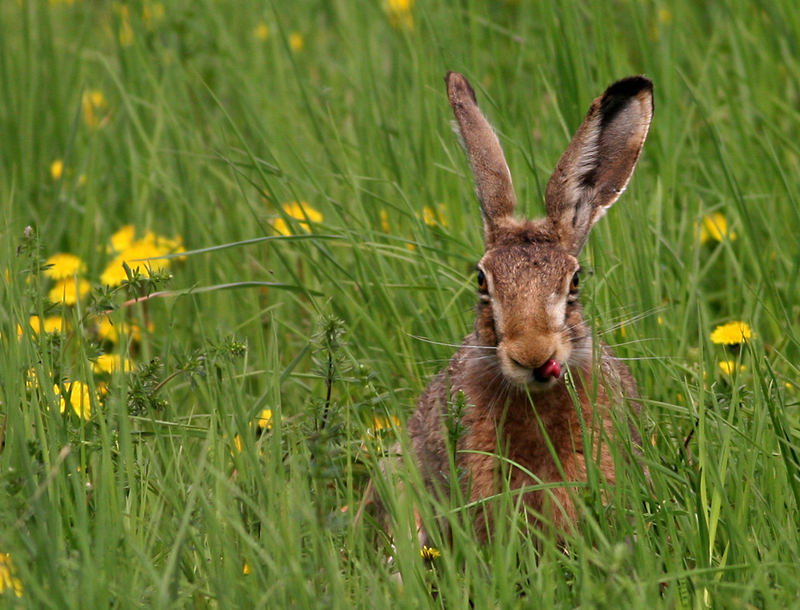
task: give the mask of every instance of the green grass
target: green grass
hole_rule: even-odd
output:
[[[770,2],[416,2],[412,27],[394,26],[381,1],[191,1],[114,3],[9,1],[0,4],[0,190],[3,217],[0,289],[0,553],[10,553],[22,597],[5,587],[0,606],[45,608],[144,607],[467,607],[668,607],[791,607],[800,600],[800,420],[798,416],[800,163],[800,14],[789,0]],[[363,440],[375,417],[397,416],[401,431],[422,389],[472,327],[473,267],[482,251],[480,217],[467,166],[451,127],[442,77],[451,68],[469,76],[506,149],[523,214],[540,215],[545,181],[593,98],[618,77],[643,72],[656,83],[654,124],[631,187],[597,227],[582,258],[593,270],[582,300],[599,334],[630,362],[643,398],[646,477],[638,466],[621,462],[620,484],[610,490],[595,482],[578,490],[584,519],[562,548],[545,535],[537,544],[504,520],[491,544],[477,545],[457,500],[444,507],[417,493],[418,476],[410,465],[402,471],[408,493],[378,484],[393,517],[396,549],[389,563],[385,531],[367,511],[358,518],[378,448]],[[148,288],[174,293],[122,307],[146,285],[105,295],[98,285],[111,235],[126,224],[182,240],[190,255],[170,265],[171,280]],[[95,290],[75,307],[52,306],[41,262],[58,251],[80,255]],[[428,521],[444,514],[453,529],[453,542],[428,566],[411,536],[414,504]],[[88,421],[60,408],[49,378],[108,385]],[[97,310],[113,303],[112,320],[142,325],[142,337],[98,345],[90,331]],[[712,328],[733,319],[750,323],[755,336],[738,350],[711,343]],[[130,356],[137,370],[108,376],[92,374],[91,361],[102,351]],[[699,225],[714,211],[723,214],[736,239],[699,243]],[[62,316],[69,330],[53,335],[22,331],[32,314]],[[322,216],[307,232],[281,210],[291,201],[303,201]],[[106,99],[96,128],[87,124],[80,99],[97,89]],[[281,217],[296,235],[243,244],[270,234]],[[264,408],[273,411],[272,428],[259,434],[254,422]],[[717,364],[727,359],[745,367],[728,376]],[[56,158],[65,164],[59,180],[49,170]],[[425,223],[426,205],[439,215],[436,224]],[[269,29],[265,41],[255,35],[260,21]],[[291,35],[302,35],[302,49],[292,49]],[[33,369],[39,386],[25,385]]]

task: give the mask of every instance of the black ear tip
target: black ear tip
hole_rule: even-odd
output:
[[[649,98],[650,113],[653,109],[653,82],[643,76],[630,76],[614,83],[605,91],[600,100],[599,112],[603,126],[615,118],[619,112],[628,107],[631,102],[637,98],[646,103]]]
[[[644,91],[652,92],[653,88],[653,84],[651,80],[641,75],[636,75],[621,79],[609,86],[604,95],[604,96],[623,97],[632,97]]]

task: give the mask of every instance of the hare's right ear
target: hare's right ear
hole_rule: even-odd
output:
[[[478,108],[474,91],[464,76],[454,72],[448,72],[446,80],[449,101],[454,113],[462,140],[474,175],[477,194],[480,202],[484,223],[484,236],[487,249],[493,243],[505,224],[511,220],[516,202],[510,172],[497,136],[486,119]]]
[[[640,75],[617,81],[593,102],[588,113],[556,167],[546,187],[546,204],[547,216],[553,223],[559,239],[566,250],[577,256],[584,244],[593,225],[618,198],[624,190],[632,174],[647,135],[653,114],[653,87],[651,81]]]

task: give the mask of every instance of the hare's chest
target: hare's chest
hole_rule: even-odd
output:
[[[544,482],[580,479],[582,470],[581,437],[572,413],[556,414],[546,413],[538,417],[532,413],[524,417],[507,417],[499,421],[487,418],[465,422],[467,431],[461,443],[461,466],[468,472],[471,487],[470,494],[473,499],[490,496],[500,491],[507,481],[512,490]]]

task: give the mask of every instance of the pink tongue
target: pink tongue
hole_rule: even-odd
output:
[[[547,379],[552,377],[555,378],[559,378],[561,374],[561,366],[556,360],[550,359],[536,371],[541,378]]]

